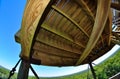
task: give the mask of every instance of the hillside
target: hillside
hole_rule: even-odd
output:
[[[4,79],[8,77],[9,73],[9,72],[10,71],[5,68],[1,66],[0,67],[0,79]]]
[[[0,79],[7,79],[9,75],[10,70],[7,69],[7,68],[0,66]],[[14,76],[13,75],[11,79],[16,79],[16,73]]]

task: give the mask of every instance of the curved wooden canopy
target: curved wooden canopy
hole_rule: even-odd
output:
[[[22,26],[20,30],[16,35],[16,41],[20,43],[22,48],[22,50],[20,56],[23,59],[32,61],[32,63],[39,63],[41,60],[41,65],[56,66],[74,66],[83,64],[91,62],[109,51],[114,45],[111,41],[112,25],[112,16],[110,10],[110,6],[111,0],[28,0],[26,6],[24,13],[22,22]]]

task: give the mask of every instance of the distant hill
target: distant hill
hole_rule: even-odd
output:
[[[6,70],[10,70],[6,68],[0,65],[0,68],[2,68]]]
[[[2,66],[0,66],[0,79],[4,79],[8,78],[9,70]]]
[[[0,68],[3,68],[1,65]]]

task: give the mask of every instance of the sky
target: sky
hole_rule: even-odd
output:
[[[8,69],[12,69],[15,65],[19,59],[19,55],[21,50],[21,48],[20,44],[16,43],[15,40],[14,36],[16,32],[20,29],[21,25],[22,18],[25,6],[27,0],[0,0],[0,65]],[[59,76],[66,75],[78,72],[88,68],[88,65],[84,65],[75,67],[54,67],[42,66],[38,66],[32,65],[35,69],[39,76],[44,77]],[[119,47],[120,46],[115,46],[117,47],[114,47],[112,51],[108,53],[104,57],[95,61],[94,63],[98,64],[99,63],[108,57],[114,53],[112,52],[115,52]],[[30,72],[30,75],[32,75],[32,72]],[[18,70],[19,66],[18,68],[17,66],[17,72]],[[102,60],[100,59],[104,59]]]

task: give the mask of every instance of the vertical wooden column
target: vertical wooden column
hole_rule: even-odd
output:
[[[28,79],[29,70],[30,64],[28,61],[22,60],[19,70],[18,74],[17,79]]]

